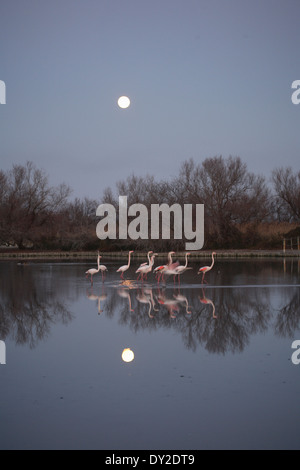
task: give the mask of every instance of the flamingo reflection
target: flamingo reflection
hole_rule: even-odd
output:
[[[142,288],[138,293],[136,297],[136,298],[140,303],[149,305],[148,314],[148,315],[150,318],[154,318],[154,317],[151,313],[151,309],[155,310],[153,311],[157,311],[159,310],[155,308],[153,295],[152,293],[152,289],[150,288],[145,290]]]
[[[201,303],[206,305],[208,304],[212,305],[213,311],[213,318],[217,318],[217,316],[215,314],[215,306],[212,300],[207,298],[205,295],[204,290],[202,287],[202,299],[201,296],[198,296],[198,297]]]
[[[179,310],[178,300],[177,300],[173,298],[167,298],[165,294],[159,290],[159,292],[157,298],[157,299],[159,303],[167,308],[170,318],[176,318],[176,314]]]
[[[118,294],[120,297],[125,298],[128,300],[129,309],[132,313],[134,310],[133,308],[132,310],[132,306],[131,297],[129,291],[129,289],[125,287],[121,287],[117,289]]]
[[[103,311],[103,309],[101,309],[101,301],[104,301],[107,297],[106,291],[105,293],[102,288],[102,293],[99,295],[94,294],[93,292],[93,288],[91,286],[90,292],[87,288],[86,294],[89,299],[93,301],[97,301],[98,309],[98,314],[100,315]]]
[[[178,290],[177,294],[173,294],[173,296],[176,300],[177,301],[185,306],[185,309],[187,314],[191,314],[191,310],[189,310],[189,306],[187,297],[180,293],[180,290]]]

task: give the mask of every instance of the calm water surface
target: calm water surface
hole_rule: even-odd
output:
[[[30,262],[23,265],[13,262],[0,262],[0,340],[5,342],[6,364],[0,365],[1,400],[0,407],[0,449],[103,449],[107,450],[138,449],[300,449],[300,365],[293,364],[291,343],[300,337],[300,264],[296,259],[217,260],[213,269],[207,276],[207,283],[202,286],[196,272],[206,261],[193,264],[193,269],[182,275],[180,286],[170,278],[163,284],[158,285],[152,273],[144,284],[135,282],[137,262],[125,274],[126,281],[123,285],[115,269],[125,261],[104,262],[110,270],[103,284],[99,274],[95,275],[93,286],[85,277],[85,272],[93,263]],[[121,356],[124,348],[131,348],[135,356],[131,363],[124,362]]]

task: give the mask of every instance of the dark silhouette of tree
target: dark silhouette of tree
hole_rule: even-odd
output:
[[[293,172],[292,167],[286,168],[280,168],[273,170],[272,175],[272,179],[275,193],[277,201],[277,206],[279,209],[280,218],[285,219],[289,221],[294,221],[299,222],[300,218],[300,172]]]
[[[13,240],[19,247],[23,247],[26,239],[33,240],[39,238],[45,227],[49,226],[52,216],[64,208],[71,191],[67,184],[62,184],[57,187],[51,187],[48,182],[48,179],[44,171],[39,169],[31,162],[27,162],[25,166],[19,165],[13,165],[13,169],[6,173],[1,172],[0,178],[1,182],[1,189],[0,193],[1,201],[1,238],[7,240]]]

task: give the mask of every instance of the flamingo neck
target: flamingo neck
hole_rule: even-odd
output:
[[[186,268],[188,263],[188,258],[187,260],[188,256],[186,253],[185,259],[186,257],[186,262],[184,267]]]
[[[212,253],[212,258],[211,269],[213,267],[214,263],[214,256]]]
[[[129,253],[128,261],[128,265],[127,265],[129,269],[130,264],[130,261],[131,253]]]
[[[168,265],[171,265],[172,263],[172,256],[170,252],[168,255]]]

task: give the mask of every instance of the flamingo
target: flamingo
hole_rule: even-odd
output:
[[[211,270],[214,264],[214,255],[216,255],[216,252],[213,252],[212,255],[212,262],[210,266],[205,266],[200,268],[197,274],[203,273],[202,274],[202,279],[201,283],[205,282],[204,281],[204,277],[207,272]]]
[[[149,264],[143,263],[136,271],[136,273],[139,273],[137,279],[141,278],[142,282],[144,280],[144,276],[148,276],[147,275],[152,269],[154,263],[154,259],[157,254],[158,253],[153,253],[155,254],[152,254]]]
[[[128,270],[130,266],[130,262],[131,254],[135,251],[131,250],[133,251],[129,251],[128,260],[128,264],[122,266],[117,269],[117,272],[121,272],[121,279],[124,279],[124,272]]]
[[[179,262],[177,261],[165,267],[162,271],[162,275],[173,275],[174,282],[175,284],[175,277],[177,274],[177,269],[179,266]]]
[[[150,264],[150,254],[154,253],[152,252],[154,251],[148,251],[147,256],[148,258],[148,264]],[[140,267],[145,266],[147,263],[146,262],[141,264],[140,263]]]
[[[185,258],[186,260],[185,265],[180,265],[175,268],[176,274],[178,276],[178,280],[180,283],[180,275],[184,273],[186,270],[191,269],[193,268],[191,267],[187,267],[188,262],[187,258],[190,254],[191,253],[186,253]]]
[[[172,255],[176,253],[173,251],[172,251],[168,253],[168,261],[166,265],[161,265],[155,268],[154,271],[155,272],[157,277],[157,281],[159,282],[164,273],[165,269],[172,264]]]
[[[103,281],[104,280],[106,271],[108,271],[107,267],[105,265],[101,265],[100,263],[99,267],[101,272],[102,278],[102,283]],[[101,256],[99,256],[99,261],[101,258]]]
[[[93,285],[93,275],[100,271],[100,257],[99,252],[98,250],[98,255],[97,259],[98,269],[92,268],[91,268],[85,272],[86,276],[87,279],[89,274],[90,274],[91,285],[92,283]]]

